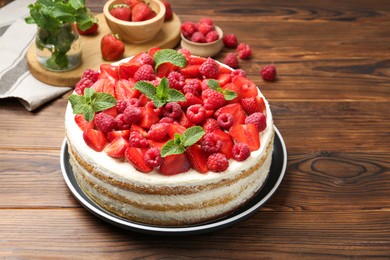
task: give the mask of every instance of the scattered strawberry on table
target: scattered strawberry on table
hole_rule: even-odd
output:
[[[118,35],[111,34],[107,34],[102,37],[101,42],[101,51],[103,59],[107,61],[115,61],[120,59],[123,55],[125,50],[125,46],[123,42],[124,41],[121,41]]]

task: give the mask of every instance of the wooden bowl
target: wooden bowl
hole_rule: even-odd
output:
[[[107,23],[112,33],[118,34],[120,38],[128,43],[138,44],[147,42],[153,39],[156,35],[161,29],[164,23],[166,9],[164,5],[161,1],[157,0],[145,0],[145,1],[157,15],[153,18],[145,21],[135,22],[125,21],[118,19],[111,15],[109,11],[111,6],[124,3],[123,0],[110,0],[106,2],[103,8],[103,12]]]
[[[190,51],[191,55],[199,56],[204,57],[212,57],[216,55],[222,50],[223,46],[223,42],[222,40],[223,36],[223,32],[220,27],[216,26],[215,27],[216,31],[218,32],[219,38],[219,39],[213,42],[207,43],[198,43],[188,40],[190,39],[185,38],[183,34],[181,34],[181,47]]]

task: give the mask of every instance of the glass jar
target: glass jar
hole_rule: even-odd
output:
[[[80,43],[80,37],[73,23],[67,23],[58,27],[47,29],[45,29],[38,27],[37,34],[35,39],[36,47],[36,51],[38,62],[47,70],[56,72],[72,70],[80,65],[82,60],[81,57],[82,55]]]

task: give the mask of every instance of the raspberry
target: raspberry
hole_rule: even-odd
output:
[[[206,41],[205,35],[198,31],[197,31],[193,33],[190,39],[192,42],[199,43],[205,43]]]
[[[154,60],[150,55],[146,53],[142,53],[139,58],[140,63],[143,64],[148,64],[152,66],[154,66]]]
[[[241,99],[241,104],[245,112],[249,115],[253,114],[254,113],[259,111],[259,107],[257,103],[255,98],[251,97],[247,98],[245,98]]]
[[[212,18],[206,17],[204,17],[199,20],[200,25],[201,23],[205,23],[210,25],[214,25],[214,20],[213,22]]]
[[[141,111],[142,110],[138,107],[132,106],[128,106],[124,111],[123,113],[124,117],[124,122],[130,125],[134,123],[136,123],[140,121],[142,116]]]
[[[119,114],[115,117],[115,121],[118,129],[121,130],[125,130],[130,128],[130,125],[125,122],[124,118],[124,114]]]
[[[204,90],[202,93],[202,97],[204,104],[205,109],[208,110],[215,110],[221,107],[225,104],[225,99],[223,94],[209,88],[209,89]]]
[[[170,72],[167,78],[169,82],[169,86],[174,89],[179,90],[183,89],[183,88],[185,84],[185,78],[181,73],[176,71],[171,71],[173,72]]]
[[[213,154],[212,154],[208,157],[207,162],[208,169],[215,172],[222,172],[226,170],[228,168],[229,164],[229,163],[225,155],[221,153],[215,153]]]
[[[225,59],[224,58],[224,63],[230,67],[235,69],[238,68],[239,64],[238,59],[235,53],[228,53]]]
[[[199,23],[198,27],[198,31],[204,35],[206,35],[215,28],[214,27],[214,26],[207,23]]]
[[[219,151],[222,147],[223,143],[219,135],[212,133],[206,133],[203,137],[201,144],[201,149],[206,152],[209,153],[215,153]]]
[[[170,102],[166,104],[163,109],[163,116],[165,117],[169,117],[175,119],[180,118],[183,112],[182,113],[181,106],[176,102]]]
[[[185,37],[189,39],[197,30],[197,27],[195,23],[189,21],[185,21],[187,22],[182,23],[181,28],[181,32],[183,35]]]
[[[276,67],[273,65],[268,65],[261,69],[260,73],[263,79],[267,81],[274,81],[276,78],[277,73],[276,71]]]
[[[227,113],[222,113],[218,116],[217,121],[218,125],[221,129],[226,130],[228,130],[233,124],[234,123],[234,119],[232,115]]]
[[[196,104],[203,104],[203,102],[201,98],[191,93],[186,93],[185,95],[186,101],[182,102],[180,102],[181,107],[184,108],[184,109]]]
[[[98,79],[100,73],[98,73],[100,72],[92,69],[86,69],[83,74],[82,77],[83,78],[87,78],[91,80],[92,82],[96,82]]]
[[[149,80],[151,81],[155,79],[156,77],[153,67],[149,64],[144,64],[136,71],[134,75],[134,79],[137,81],[145,80]]]
[[[115,129],[117,125],[116,124],[115,119],[113,116],[103,113],[99,113],[95,115],[94,120],[96,126],[98,126],[96,127],[102,131],[102,132],[107,133]]]
[[[219,39],[219,35],[217,31],[215,30],[213,30],[209,32],[206,35],[206,42],[209,43],[213,42]]]
[[[208,57],[205,62],[204,61],[200,67],[199,66],[199,71],[203,77],[211,79],[215,79],[218,77],[219,73],[219,66],[215,60],[209,57]]]
[[[183,89],[184,94],[191,93],[195,95],[196,96],[200,96],[202,89],[201,85],[198,79],[188,79],[190,80],[186,81],[184,86]]]
[[[205,118],[206,116],[206,110],[203,106],[199,104],[194,104],[196,105],[191,105],[191,106],[187,108],[186,115],[187,117],[192,123],[197,124],[201,123]]]
[[[88,78],[81,78],[75,85],[75,90],[77,94],[82,95],[84,94],[84,89],[87,88],[88,88],[93,85],[94,82]]]
[[[169,124],[174,123],[174,119],[170,117],[164,117],[160,119],[159,123],[168,123]]]
[[[216,119],[212,118],[207,118],[204,123],[203,125],[203,129],[207,132],[212,132],[216,130],[217,129],[219,129],[219,126]]]
[[[257,128],[259,132],[263,131],[266,127],[266,117],[263,113],[259,112],[256,112],[248,116],[245,120],[245,124],[254,124]]]
[[[247,159],[250,155],[251,152],[249,146],[245,143],[239,142],[234,145],[232,149],[233,158],[238,161],[243,161]]]
[[[156,123],[151,126],[148,132],[148,135],[149,139],[156,141],[161,141],[165,139],[168,135],[168,124],[164,123]]]
[[[160,154],[160,150],[157,148],[151,148],[147,150],[144,156],[145,163],[149,166],[153,168],[155,167],[159,167],[161,164],[163,160]]]
[[[142,134],[137,131],[133,131],[130,133],[129,140],[129,145],[132,147],[142,148],[146,148],[149,146],[148,142],[146,138],[142,136]]]
[[[140,107],[141,105],[140,101],[136,98],[132,98],[130,99],[126,99],[117,101],[116,107],[118,112],[119,113],[123,113],[128,106],[131,106]]]
[[[240,69],[237,69],[231,72],[231,77],[234,78],[236,76],[246,77],[246,72],[244,70]]]
[[[236,48],[238,44],[237,36],[233,34],[227,34],[223,36],[223,42],[225,47],[230,48]]]
[[[246,59],[250,57],[252,53],[252,51],[249,45],[244,43],[240,43],[237,48],[236,51],[237,49],[238,57],[241,59]]]

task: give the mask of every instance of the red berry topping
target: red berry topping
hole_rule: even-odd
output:
[[[76,84],[75,86],[75,90],[77,94],[82,95],[84,94],[84,89],[92,86],[94,82],[91,79],[87,78],[81,78]]]
[[[266,108],[265,109],[265,104],[263,99],[260,97],[256,96],[256,97],[243,98],[241,101],[241,104],[243,108],[248,115],[252,114],[256,112],[264,112]]]
[[[238,57],[241,59],[246,59],[250,57],[252,53],[252,51],[249,45],[244,43],[240,43],[237,47],[237,50],[236,48],[238,55]]]
[[[217,121],[218,125],[221,129],[226,130],[228,130],[234,123],[234,119],[232,115],[227,113],[222,113],[218,116]]]
[[[225,47],[230,48],[236,48],[238,44],[237,36],[233,34],[227,34],[223,36],[223,42]]]
[[[160,119],[159,123],[166,123],[170,124],[174,123],[174,119],[170,117],[164,117]]]
[[[229,164],[229,163],[225,155],[221,153],[215,153],[213,154],[212,154],[208,157],[207,162],[208,169],[215,172],[222,172],[226,170],[228,168]]]
[[[204,104],[205,109],[208,110],[215,110],[221,107],[225,104],[225,99],[223,94],[217,91],[213,90],[209,88],[209,89],[204,90],[202,93],[202,97]]]
[[[108,156],[115,158],[123,158],[125,154],[126,149],[129,147],[129,144],[127,140],[121,136],[118,136],[110,142],[104,149]]]
[[[145,163],[149,166],[153,168],[158,167],[160,166],[163,160],[160,154],[160,150],[157,148],[151,148],[147,150],[144,156]]]
[[[203,100],[199,97],[191,93],[186,93],[185,95],[186,101],[182,102],[180,102],[181,107],[184,109],[189,107],[193,105],[199,104],[203,104]]]
[[[149,145],[147,140],[140,132],[136,131],[132,131],[130,134],[129,139],[129,145],[132,147],[143,148],[147,148]]]
[[[99,71],[91,69],[88,69],[83,73],[82,78],[87,78],[91,80],[92,82],[96,82],[97,81],[100,74]]]
[[[138,62],[139,60],[140,64],[148,64],[152,66],[156,65],[154,64],[154,60],[149,54],[145,53],[141,53],[137,60]]]
[[[125,152],[125,156],[128,161],[138,170],[145,173],[151,172],[154,169],[148,165],[145,161],[144,156],[147,150],[146,148],[128,147]]]
[[[232,150],[233,158],[238,161],[243,161],[247,159],[250,155],[251,152],[249,147],[247,144],[240,142],[239,142],[234,145]]]
[[[208,171],[207,162],[207,154],[202,151],[200,145],[196,144],[193,145],[187,148],[185,154],[186,154],[188,159],[191,163],[192,167],[197,171],[201,173],[205,173]]]
[[[246,77],[246,72],[244,70],[240,69],[237,69],[231,72],[231,76],[232,78],[236,76]]]
[[[186,115],[187,117],[192,123],[197,124],[201,123],[205,118],[206,116],[206,110],[203,106],[199,104],[194,104],[196,105],[192,105],[187,108]]]
[[[124,117],[124,122],[130,125],[136,123],[138,123],[141,119],[142,115],[141,110],[139,107],[132,106],[128,106],[124,111],[123,113]]]
[[[207,118],[204,123],[203,125],[203,129],[207,132],[212,132],[216,130],[217,129],[219,129],[219,126],[216,119],[212,118]]]
[[[219,66],[215,60],[209,57],[199,68],[199,72],[202,73],[200,74],[206,78],[212,79],[216,79],[218,77],[219,73]]]
[[[190,41],[191,40],[192,42],[199,43],[204,43],[206,42],[206,38],[205,35],[198,31],[197,31],[195,32],[191,35]]]
[[[168,135],[168,125],[165,123],[156,123],[151,126],[148,132],[148,135],[149,139],[156,141],[160,141],[166,139],[166,138]]]
[[[200,96],[202,89],[200,82],[198,79],[191,79],[187,81],[186,81],[184,86],[183,89],[184,94],[191,93],[195,95],[196,96]]]
[[[228,53],[225,59],[224,58],[224,63],[230,67],[235,69],[238,68],[239,64],[238,59],[235,53]]]
[[[181,26],[181,32],[184,36],[185,37],[189,39],[197,30],[197,27],[195,23],[189,21],[185,21]]]
[[[263,79],[267,81],[274,81],[276,78],[277,73],[276,71],[276,67],[273,65],[268,65],[261,69],[260,73]]]
[[[156,73],[155,75],[154,68],[149,64],[144,64],[136,71],[134,75],[134,79],[137,81],[145,80],[148,81],[148,80],[151,81],[155,79],[156,77]]]
[[[91,128],[87,128],[83,133],[83,138],[86,144],[91,148],[98,152],[102,151],[107,144],[108,141],[105,134],[102,131]]]
[[[163,109],[163,116],[165,117],[169,117],[175,119],[180,118],[183,112],[181,109],[181,107],[178,103],[174,102],[170,102],[166,104]]]
[[[248,116],[245,120],[245,124],[254,124],[257,128],[259,132],[263,131],[266,127],[266,117],[263,113],[259,112],[256,112]]]
[[[207,33],[205,38],[207,43],[210,43],[215,41],[219,39],[219,35],[217,31],[215,30],[213,30]]]
[[[126,124],[124,117],[125,118],[124,114],[118,114],[115,118],[116,126],[117,124],[117,129],[121,130],[125,130],[130,128],[130,126],[127,122]]]
[[[176,71],[171,71],[173,72],[170,72],[167,78],[169,83],[169,86],[174,89],[179,90],[183,89],[183,88],[185,84],[185,78],[181,73]]]
[[[98,126],[96,127],[102,131],[102,132],[107,133],[111,131],[116,127],[116,123],[114,117],[110,115],[103,113],[99,113],[95,115],[94,120],[96,126]]]
[[[201,146],[202,150],[208,153],[215,153],[219,151],[222,147],[223,143],[221,139],[217,134],[211,133],[206,133],[203,137],[201,144]]]

